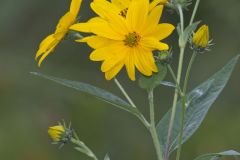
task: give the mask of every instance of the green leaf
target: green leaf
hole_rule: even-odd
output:
[[[185,29],[183,34],[181,34],[181,32],[178,28],[178,32],[180,36],[179,39],[179,44],[184,45],[186,44],[189,39],[191,35],[196,29],[200,22],[199,20],[198,22],[196,22],[191,25],[190,25]]]
[[[232,157],[240,156],[240,153],[233,150],[228,150],[230,151],[226,151],[218,153],[212,153],[203,155],[196,158],[193,160],[218,160],[223,157],[226,156],[234,156]]]
[[[208,111],[219,95],[225,86],[228,81],[237,62],[239,58],[239,55],[234,58],[227,64],[218,72],[206,81],[187,94],[187,108],[185,114],[185,118],[183,136],[183,143],[187,141],[196,131],[199,127],[203,121]],[[167,140],[169,121],[171,115],[171,111],[170,109],[158,124],[157,126],[157,130],[161,145],[163,146],[165,152],[170,153],[178,148],[178,138],[180,126],[181,118],[181,100],[177,104],[176,115],[173,126],[172,134],[170,140],[170,142],[167,146]]]
[[[158,86],[159,86],[166,76],[167,72],[167,68],[166,66],[161,64],[162,63],[157,63],[157,67],[158,65],[159,72],[154,74],[150,77],[143,76],[140,78],[139,79],[139,86],[143,89],[149,90],[154,88]]]
[[[96,97],[117,107],[121,109],[125,110],[133,114],[138,114],[138,110],[120,98],[109,92],[91,85],[89,84],[84,83],[80,82],[63,79],[55,77],[42,74],[41,73],[31,72],[31,74],[50,80],[65,86],[68,87],[69,87],[82,92]]]
[[[110,158],[108,154],[107,154],[104,159],[105,160],[110,160]]]

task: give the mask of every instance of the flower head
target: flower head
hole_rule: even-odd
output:
[[[65,133],[65,129],[62,125],[59,125],[55,126],[49,127],[48,132],[49,136],[51,137],[54,142],[60,142],[62,138]]]
[[[71,124],[69,124],[69,127],[66,127],[64,120],[63,122],[63,126],[60,122],[59,124],[55,126],[49,127],[48,132],[49,135],[52,139],[54,143],[52,144],[60,144],[60,148],[65,144],[69,142],[73,137],[73,129],[71,129]]]
[[[78,14],[81,4],[82,0],[72,0],[71,4],[70,9],[60,20],[58,23],[58,24],[54,33],[46,37],[40,44],[38,51],[37,51],[35,59],[38,60],[39,56],[40,58],[38,64],[40,66],[44,59],[52,52],[53,52],[56,47],[69,31],[69,27],[75,23],[77,18]]]
[[[212,40],[209,39],[209,27],[206,25],[202,25],[197,31],[197,32],[193,34],[193,36],[191,40],[191,49],[195,51],[197,53],[203,53],[210,50],[210,46],[214,45],[212,44]]]
[[[95,0],[91,3],[91,7],[99,16],[91,19],[85,23],[79,23],[71,26],[71,29],[77,31],[96,34],[77,41],[80,42],[85,42],[95,50],[91,53],[90,58],[93,61],[103,61],[101,69],[105,74],[106,79],[110,80],[117,75],[125,65],[128,75],[131,80],[135,80],[135,67],[143,74],[150,77],[154,72],[158,72],[152,52],[155,50],[168,50],[169,46],[161,41],[170,35],[175,28],[173,25],[165,23],[161,24],[158,24],[163,10],[163,5],[159,5],[155,7],[149,12],[150,5],[148,0],[144,0],[120,1],[129,3],[127,10],[123,12],[125,16],[122,16],[121,9],[106,0]]]
[[[202,48],[206,48],[209,42],[209,29],[207,25],[202,25],[193,36],[192,43],[197,46]]]

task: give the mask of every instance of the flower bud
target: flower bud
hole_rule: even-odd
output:
[[[194,45],[199,48],[206,48],[208,46],[209,42],[209,29],[207,25],[202,25],[193,36],[192,42],[193,44]]]
[[[59,125],[55,126],[49,127],[48,132],[49,136],[51,137],[54,142],[60,142],[62,138],[65,133],[65,129],[62,125]]]

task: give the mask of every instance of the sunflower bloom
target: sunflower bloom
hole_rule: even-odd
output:
[[[49,127],[48,132],[49,136],[51,137],[54,142],[60,142],[62,138],[65,133],[65,128],[61,125],[56,125],[58,126]]]
[[[193,36],[192,43],[196,46],[202,48],[206,48],[208,46],[209,42],[209,27],[206,25],[202,25]]]
[[[105,74],[106,79],[110,80],[116,76],[125,65],[130,80],[135,80],[135,68],[146,76],[150,76],[155,72],[159,72],[155,62],[152,51],[157,50],[167,50],[170,48],[166,43],[159,42],[169,36],[173,31],[175,27],[173,25],[165,23],[161,24],[158,24],[162,13],[163,7],[162,5],[156,6],[149,12],[149,6],[150,8],[149,0],[132,0],[130,3],[125,17],[120,14],[120,9],[113,4],[105,0],[95,0],[91,3],[91,7],[99,16],[91,19],[85,23],[79,23],[69,27],[73,30],[96,34],[77,41],[80,42],[85,42],[95,50],[91,53],[90,58],[93,61],[103,61],[101,69]]]
[[[54,33],[48,36],[41,42],[35,58],[37,60],[39,59],[38,65],[40,66],[44,59],[52,52],[53,52],[56,47],[69,31],[69,27],[75,23],[78,15],[82,0],[72,0],[70,7],[70,10],[62,17],[58,23],[58,24]],[[39,58],[40,56],[40,60]]]

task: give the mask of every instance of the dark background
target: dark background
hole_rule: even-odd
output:
[[[70,144],[59,150],[56,146],[50,145],[51,141],[47,134],[48,126],[55,125],[58,120],[64,119],[68,122],[71,121],[80,138],[90,146],[101,159],[108,152],[114,160],[152,160],[156,159],[155,153],[149,133],[135,117],[113,107],[92,97],[43,79],[30,75],[29,71],[35,71],[64,78],[86,82],[108,90],[122,97],[122,95],[113,82],[106,81],[99,68],[100,64],[89,61],[88,57],[91,50],[84,44],[79,44],[69,41],[63,41],[52,55],[48,56],[42,67],[38,68],[34,58],[40,42],[45,36],[53,32],[58,19],[68,10],[70,1],[60,0],[0,0],[0,120],[0,159],[11,160],[44,160],[89,159],[83,155],[73,150]],[[239,97],[240,93],[240,78],[239,73],[240,65],[238,65],[227,86],[210,111],[206,119],[198,131],[184,146],[182,159],[189,160],[203,153],[216,152],[232,149],[240,151],[240,115]],[[236,0],[221,1],[217,0],[206,0],[201,3],[197,18],[210,26],[210,32],[215,44],[211,52],[198,57],[193,69],[190,89],[206,79],[225,64],[230,59],[240,52],[240,33],[239,29],[240,1]],[[144,114],[148,116],[148,109],[145,92],[137,87],[136,82],[131,82],[124,71],[120,74],[119,79]],[[171,104],[173,91],[165,87],[160,87],[155,94],[157,105],[157,121],[167,111]],[[176,34],[167,40],[174,48],[174,66],[177,66],[178,51],[176,45],[177,41]],[[86,0],[80,14],[83,21],[89,18],[90,13],[87,0]],[[166,11],[162,20],[176,24],[178,17]],[[192,53],[188,50],[186,54],[186,63]]]

